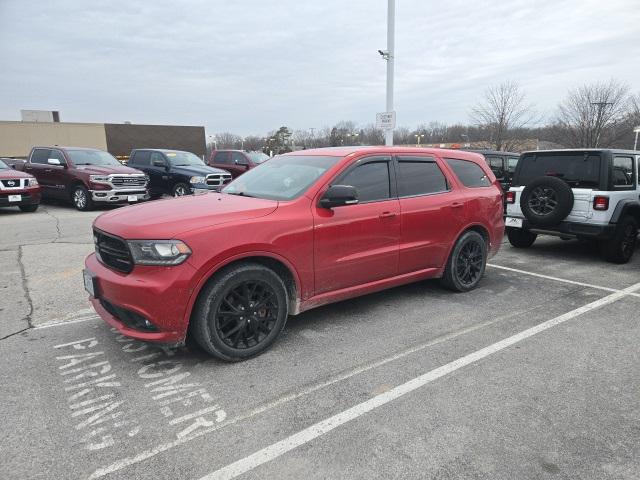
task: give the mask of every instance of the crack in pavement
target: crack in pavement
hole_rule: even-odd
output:
[[[0,341],[7,339],[14,336],[30,330],[33,328],[31,327],[27,327],[25,328],[10,334],[6,335],[5,336],[0,338]]]
[[[29,307],[29,311],[26,317],[23,318],[22,321],[26,320],[28,327],[26,329],[33,328],[32,321],[32,316],[34,312],[34,308],[28,286],[26,271],[23,260],[23,248],[21,244],[18,249],[18,255],[17,259],[21,274],[22,286],[25,298],[27,302]]]
[[[57,234],[56,238],[51,242],[53,243],[57,243],[57,242],[61,236],[62,235],[60,229],[60,220],[57,216],[50,212],[48,208],[46,207],[44,208],[43,209],[45,214],[49,216],[55,220],[56,224],[56,228]]]

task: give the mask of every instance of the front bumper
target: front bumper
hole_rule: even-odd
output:
[[[524,217],[522,228],[533,233],[547,235],[562,237],[567,237],[586,238],[598,240],[606,240],[612,238],[615,232],[616,224],[595,224],[568,222],[562,222],[557,225],[546,227],[542,227],[533,225]],[[506,227],[510,229],[515,227]]]
[[[193,194],[201,194],[215,192],[219,192],[224,186],[225,185],[213,186],[205,184],[191,184],[190,187]]]
[[[130,274],[124,274],[111,270],[98,261],[94,252],[85,259],[85,268],[95,276],[96,297],[90,296],[90,301],[96,311],[104,321],[115,328],[123,335],[140,340],[173,345],[182,344],[186,336],[188,321],[186,307],[189,303],[190,287],[195,271],[187,262],[177,266],[167,267],[136,266]],[[149,321],[155,330],[133,328],[131,320],[117,317],[122,308]]]
[[[136,196],[136,202],[141,201],[145,201],[149,199],[149,195],[146,189],[140,189],[124,190],[120,189],[116,190],[90,190],[93,203],[94,202],[113,203],[134,202],[129,200],[129,196]]]
[[[4,191],[0,193],[0,207],[22,206],[26,206],[40,203],[41,197],[41,193],[39,188],[34,188],[32,189],[27,189]],[[9,196],[20,195],[22,199],[19,201],[9,201]]]

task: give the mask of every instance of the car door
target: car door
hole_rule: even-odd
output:
[[[63,199],[68,199],[70,194],[67,188],[69,181],[69,176],[67,170],[69,166],[68,161],[62,151],[58,149],[50,149],[47,161],[50,159],[59,161],[61,165],[56,165],[48,164],[49,169],[45,169],[45,173],[50,183],[52,196]]]
[[[335,179],[330,185],[350,185],[355,187],[358,193],[358,203],[329,209],[320,207],[317,203],[313,205],[314,219],[314,242],[315,294],[342,289],[394,276],[398,269],[398,249],[400,234],[400,208],[395,193],[394,173],[389,157],[370,157],[358,161]]]
[[[161,152],[151,151],[150,156],[149,174],[150,182],[155,193],[158,194],[170,193],[173,186],[170,173],[168,170],[170,165],[166,157]]]
[[[233,151],[231,154],[231,167],[233,167],[237,173],[236,177],[244,173],[250,169],[250,163],[247,157],[241,152]]]
[[[430,268],[439,268],[445,263],[451,246],[465,219],[464,202],[453,189],[451,181],[447,177],[435,157],[416,155],[401,155],[396,158],[395,164],[397,171],[398,194],[401,213],[401,234],[399,252],[399,274]]]
[[[54,182],[51,176],[52,171],[48,164],[48,160],[51,150],[48,148],[35,148],[32,152],[29,161],[25,164],[24,171],[34,176],[38,181],[41,187],[42,195],[49,197],[57,197],[58,193],[54,187]]]
[[[235,179],[239,174],[239,168],[231,163],[231,152],[227,151],[216,151],[210,164],[210,165],[214,167],[222,169],[228,171]]]

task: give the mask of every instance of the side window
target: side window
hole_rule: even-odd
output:
[[[511,174],[515,173],[515,172],[519,157],[508,157],[508,172]]]
[[[30,159],[31,163],[42,164],[47,164],[47,161],[49,157],[50,149],[35,149],[32,154]]]
[[[230,157],[229,152],[217,152],[214,158],[214,163],[219,164],[229,164],[230,162]]]
[[[248,162],[245,156],[239,152],[231,152],[231,164],[247,165],[249,163]]]
[[[446,159],[447,162],[461,182],[467,187],[473,188],[490,186],[491,184],[486,174],[478,165],[471,161],[455,159]]]
[[[161,163],[162,165],[166,165],[167,163],[164,157],[161,153],[157,152],[150,152],[150,164],[155,166],[155,162]]]
[[[372,162],[361,165],[357,167],[340,180],[337,184],[350,185],[356,188],[359,202],[367,202],[379,200],[384,200],[390,198],[390,186],[389,163],[386,161]]]
[[[48,158],[52,159],[56,159],[60,161],[61,164],[66,164],[66,160],[62,152],[58,150],[54,149],[51,149]]]
[[[503,178],[505,174],[504,169],[503,158],[496,156],[487,156],[486,159],[489,165],[495,176],[499,179]]]
[[[448,191],[448,187],[446,178],[433,158],[399,157],[398,160],[399,176],[398,183],[398,196],[403,197],[421,195]]]
[[[612,179],[614,187],[624,187],[633,185],[633,159],[630,157],[614,157],[613,164]]]
[[[133,156],[130,160],[130,162],[138,166],[149,166],[150,162],[151,152],[147,151],[136,151]]]

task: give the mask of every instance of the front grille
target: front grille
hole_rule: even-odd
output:
[[[103,307],[108,312],[128,327],[131,328],[142,331],[157,332],[158,330],[155,326],[148,322],[146,318],[132,311],[114,304],[104,299],[100,299],[100,302]]]
[[[207,175],[206,180],[207,185],[212,186],[220,186],[225,185],[233,179],[229,173],[221,173],[219,174],[211,174]]]
[[[22,188],[23,184],[22,182],[24,182],[24,186],[26,186],[27,179],[8,179],[6,180],[0,180],[0,183],[1,181],[3,187],[8,188]]]
[[[103,264],[115,270],[125,273],[131,272],[133,268],[133,261],[128,247],[125,241],[117,237],[106,234],[94,228],[94,239],[96,255]]]
[[[146,185],[146,177],[141,175],[135,176],[127,176],[124,175],[120,176],[111,176],[111,183],[115,188],[122,187],[140,187]]]

